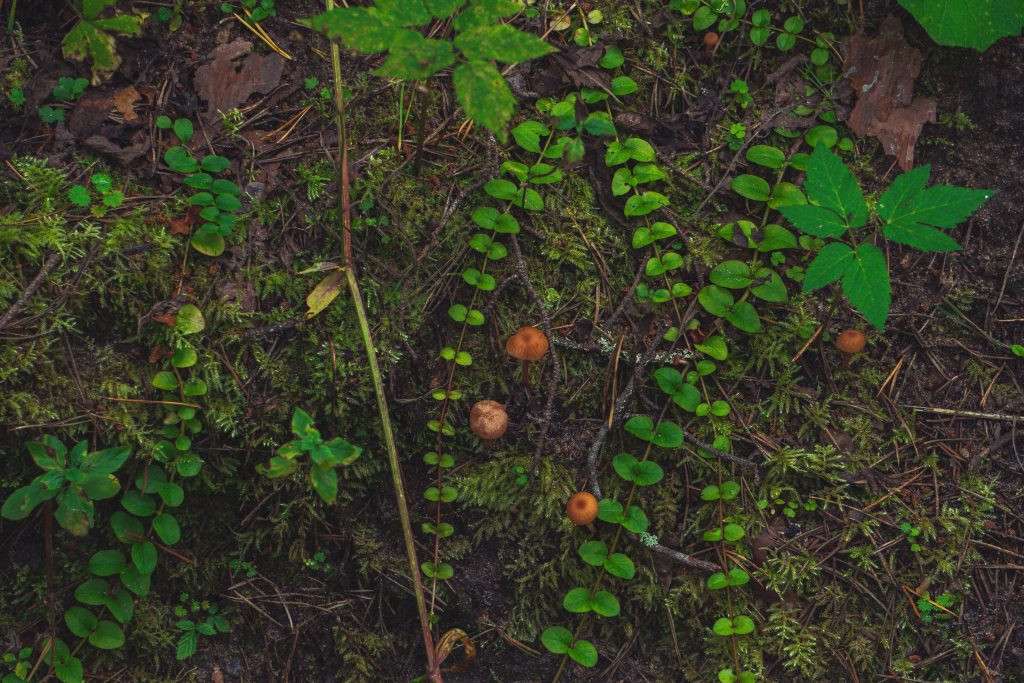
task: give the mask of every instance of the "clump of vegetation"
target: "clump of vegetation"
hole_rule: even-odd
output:
[[[394,680],[585,680],[601,669],[613,678],[741,683],[892,677],[937,680],[1016,675],[1002,590],[1006,557],[1012,556],[1021,481],[1011,466],[1023,371],[1015,232],[999,231],[993,207],[1013,213],[1014,193],[956,186],[1006,187],[1004,176],[931,145],[929,162],[890,179],[884,148],[846,128],[841,41],[876,18],[844,5],[764,7],[739,0],[673,0],[657,15],[649,5],[482,0],[378,0],[333,6],[311,19],[270,0],[154,6],[153,21],[110,0],[71,2],[66,36],[43,36],[16,4],[9,10],[19,59],[0,81],[13,124],[0,123],[1,138],[13,141],[0,182],[0,418],[6,459],[0,465],[0,538],[8,552],[0,571],[3,682],[265,677]],[[282,85],[202,119],[188,79],[163,83],[153,73],[193,73],[219,20],[237,65],[221,74],[224,89],[252,63],[284,67]],[[47,80],[33,63],[47,44],[73,61]],[[125,38],[167,41],[145,64],[118,62],[138,44]],[[950,23],[903,2],[937,37]],[[929,85],[941,99],[946,75],[926,63]],[[972,109],[980,137],[991,123]]]

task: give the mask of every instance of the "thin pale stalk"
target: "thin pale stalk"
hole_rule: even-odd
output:
[[[442,683],[425,602],[421,577],[396,444],[390,419],[381,375],[364,305],[351,256],[351,210],[349,188],[347,137],[344,121],[344,102],[341,78],[340,52],[337,43],[331,42],[331,53],[336,109],[336,120],[339,136],[339,198],[342,221],[343,249],[347,283],[353,302],[358,321],[371,375],[401,523],[406,553],[418,611],[424,647],[426,651],[428,678],[434,683]],[[334,10],[334,0],[325,0],[327,10]]]

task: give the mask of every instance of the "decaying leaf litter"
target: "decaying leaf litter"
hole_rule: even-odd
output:
[[[178,512],[184,539],[160,560],[151,593],[138,599],[124,649],[86,661],[89,676],[205,680],[406,680],[422,673],[422,647],[370,382],[344,277],[337,195],[338,148],[327,41],[292,23],[322,10],[314,3],[298,3],[259,23],[289,60],[230,14],[186,8],[176,32],[146,20],[138,37],[119,36],[111,74],[72,61],[60,41],[73,17],[60,7],[18,8],[21,35],[6,36],[1,65],[22,82],[27,105],[8,108],[0,134],[5,281],[0,321],[4,359],[5,480],[13,490],[35,476],[23,445],[50,433],[97,450],[122,438],[142,449],[159,437],[161,398],[148,379],[176,354],[170,332],[201,337],[195,375],[208,386],[197,450],[206,463]],[[1008,350],[1021,342],[1020,153],[1011,140],[1021,117],[1020,45],[1011,37],[982,54],[943,51],[896,4],[805,10],[805,21],[836,34],[843,75],[832,88],[806,88],[807,55],[754,58],[726,35],[709,51],[702,31],[676,29],[682,15],[653,2],[633,8],[604,6],[606,32],[595,48],[573,44],[575,25],[545,33],[558,53],[511,68],[505,75],[518,102],[514,121],[537,117],[536,100],[613,87],[601,57],[616,45],[642,93],[612,99],[609,118],[623,135],[650,140],[672,201],[663,216],[681,226],[687,283],[705,285],[716,263],[765,238],[755,230],[723,246],[715,231],[749,216],[749,203],[729,190],[732,179],[752,170],[744,152],[780,127],[808,132],[822,121],[795,108],[828,105],[857,147],[848,158],[865,193],[882,192],[899,172],[930,163],[933,183],[996,191],[974,218],[952,231],[964,250],[935,255],[894,248],[885,253],[894,289],[886,331],[873,331],[845,304],[802,298],[766,310],[760,337],[729,337],[729,372],[713,379],[732,403],[737,448],[717,454],[741,486],[747,538],[736,550],[752,577],[748,601],[758,627],[741,652],[765,680],[1014,680],[1024,653],[1012,606],[1019,598],[1021,361]],[[634,296],[646,263],[629,249],[633,229],[602,139],[593,136],[534,218],[524,219],[473,337],[465,405],[451,409],[461,429],[478,399],[499,402],[510,424],[493,444],[456,436],[455,501],[441,519],[458,528],[436,605],[452,680],[550,680],[558,662],[540,632],[563,619],[564,593],[615,552],[577,556],[578,545],[607,537],[564,519],[570,493],[607,494],[616,470],[640,480],[650,472],[615,456],[636,440],[620,426],[636,414],[656,417],[662,403],[650,371],[687,360],[658,346],[671,316]],[[434,484],[434,468],[420,462],[436,436],[425,430],[448,372],[436,351],[452,343],[449,310],[467,284],[459,273],[473,262],[471,208],[516,151],[467,121],[448,80],[404,86],[372,75],[382,60],[345,51],[343,64],[352,198],[352,244],[396,431],[413,518],[434,523],[434,506],[418,494]],[[713,620],[706,580],[717,559],[701,539],[707,472],[694,458],[717,451],[710,436],[690,429],[679,455],[657,458],[665,478],[644,503],[658,537],[653,552],[635,535],[625,540],[637,574],[620,596],[622,616],[598,619],[589,634],[602,658],[594,670],[570,661],[562,680],[713,680],[723,658],[708,636]],[[14,645],[39,648],[49,630],[47,616],[107,539],[39,538],[31,521],[0,525],[6,555],[2,619]],[[220,257],[190,253],[188,238],[207,219],[162,157],[181,137],[155,125],[158,115],[193,122],[190,155],[225,157],[243,205]],[[291,480],[264,480],[255,470],[291,437],[294,408],[309,410],[325,437],[343,437],[366,452],[339,472],[338,501],[328,506]],[[176,657],[181,609],[197,624],[212,604],[230,620],[230,631],[198,636],[197,654],[183,664]],[[554,352],[526,372],[505,351],[508,338],[525,325],[545,330]],[[847,327],[866,331],[866,348],[846,358],[831,342]],[[53,100],[60,77],[87,78],[91,85],[74,102]],[[536,36],[561,23],[556,7],[540,18],[513,21]],[[103,186],[94,174],[109,174],[125,202],[101,211]],[[88,187],[89,209],[70,208],[63,198],[74,184]],[[723,130],[744,122],[750,140],[733,151]],[[25,226],[67,233],[24,247]],[[63,121],[44,124],[34,112],[44,104],[67,112]],[[690,331],[698,344],[719,330],[695,307],[702,326]],[[202,309],[203,327],[181,324],[185,305]],[[736,105],[734,80],[749,83],[753,104]],[[120,508],[100,500],[98,520]]]

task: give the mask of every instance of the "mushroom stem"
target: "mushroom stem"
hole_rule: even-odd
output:
[[[596,534],[596,528],[595,528],[593,523],[589,523],[584,526],[593,534]]]
[[[522,375],[522,382],[524,386],[528,387],[530,384],[529,373],[529,369],[530,361],[524,359],[521,361]]]

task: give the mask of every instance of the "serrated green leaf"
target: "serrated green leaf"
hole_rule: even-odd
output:
[[[500,138],[504,138],[504,127],[511,117],[515,104],[515,99],[503,77],[494,65],[489,62],[478,60],[459,65],[454,71],[452,77],[458,101],[471,119],[496,134]]]
[[[485,25],[459,34],[454,41],[455,46],[470,60],[493,60],[508,64],[516,64],[538,58],[555,51],[555,48],[536,36],[519,30],[507,24]]]
[[[853,308],[860,312],[869,322],[879,330],[883,329],[888,316],[891,300],[891,288],[885,254],[872,244],[862,243],[857,248],[843,275],[842,286],[843,291]]]
[[[825,245],[806,270],[803,283],[803,291],[807,292],[821,288],[841,278],[854,259],[855,255],[852,248],[842,242],[833,242]]]
[[[867,208],[856,178],[844,162],[823,144],[818,144],[810,157],[805,185],[807,196],[811,202],[834,212],[840,216],[848,227],[856,229],[865,225],[867,218]]]

